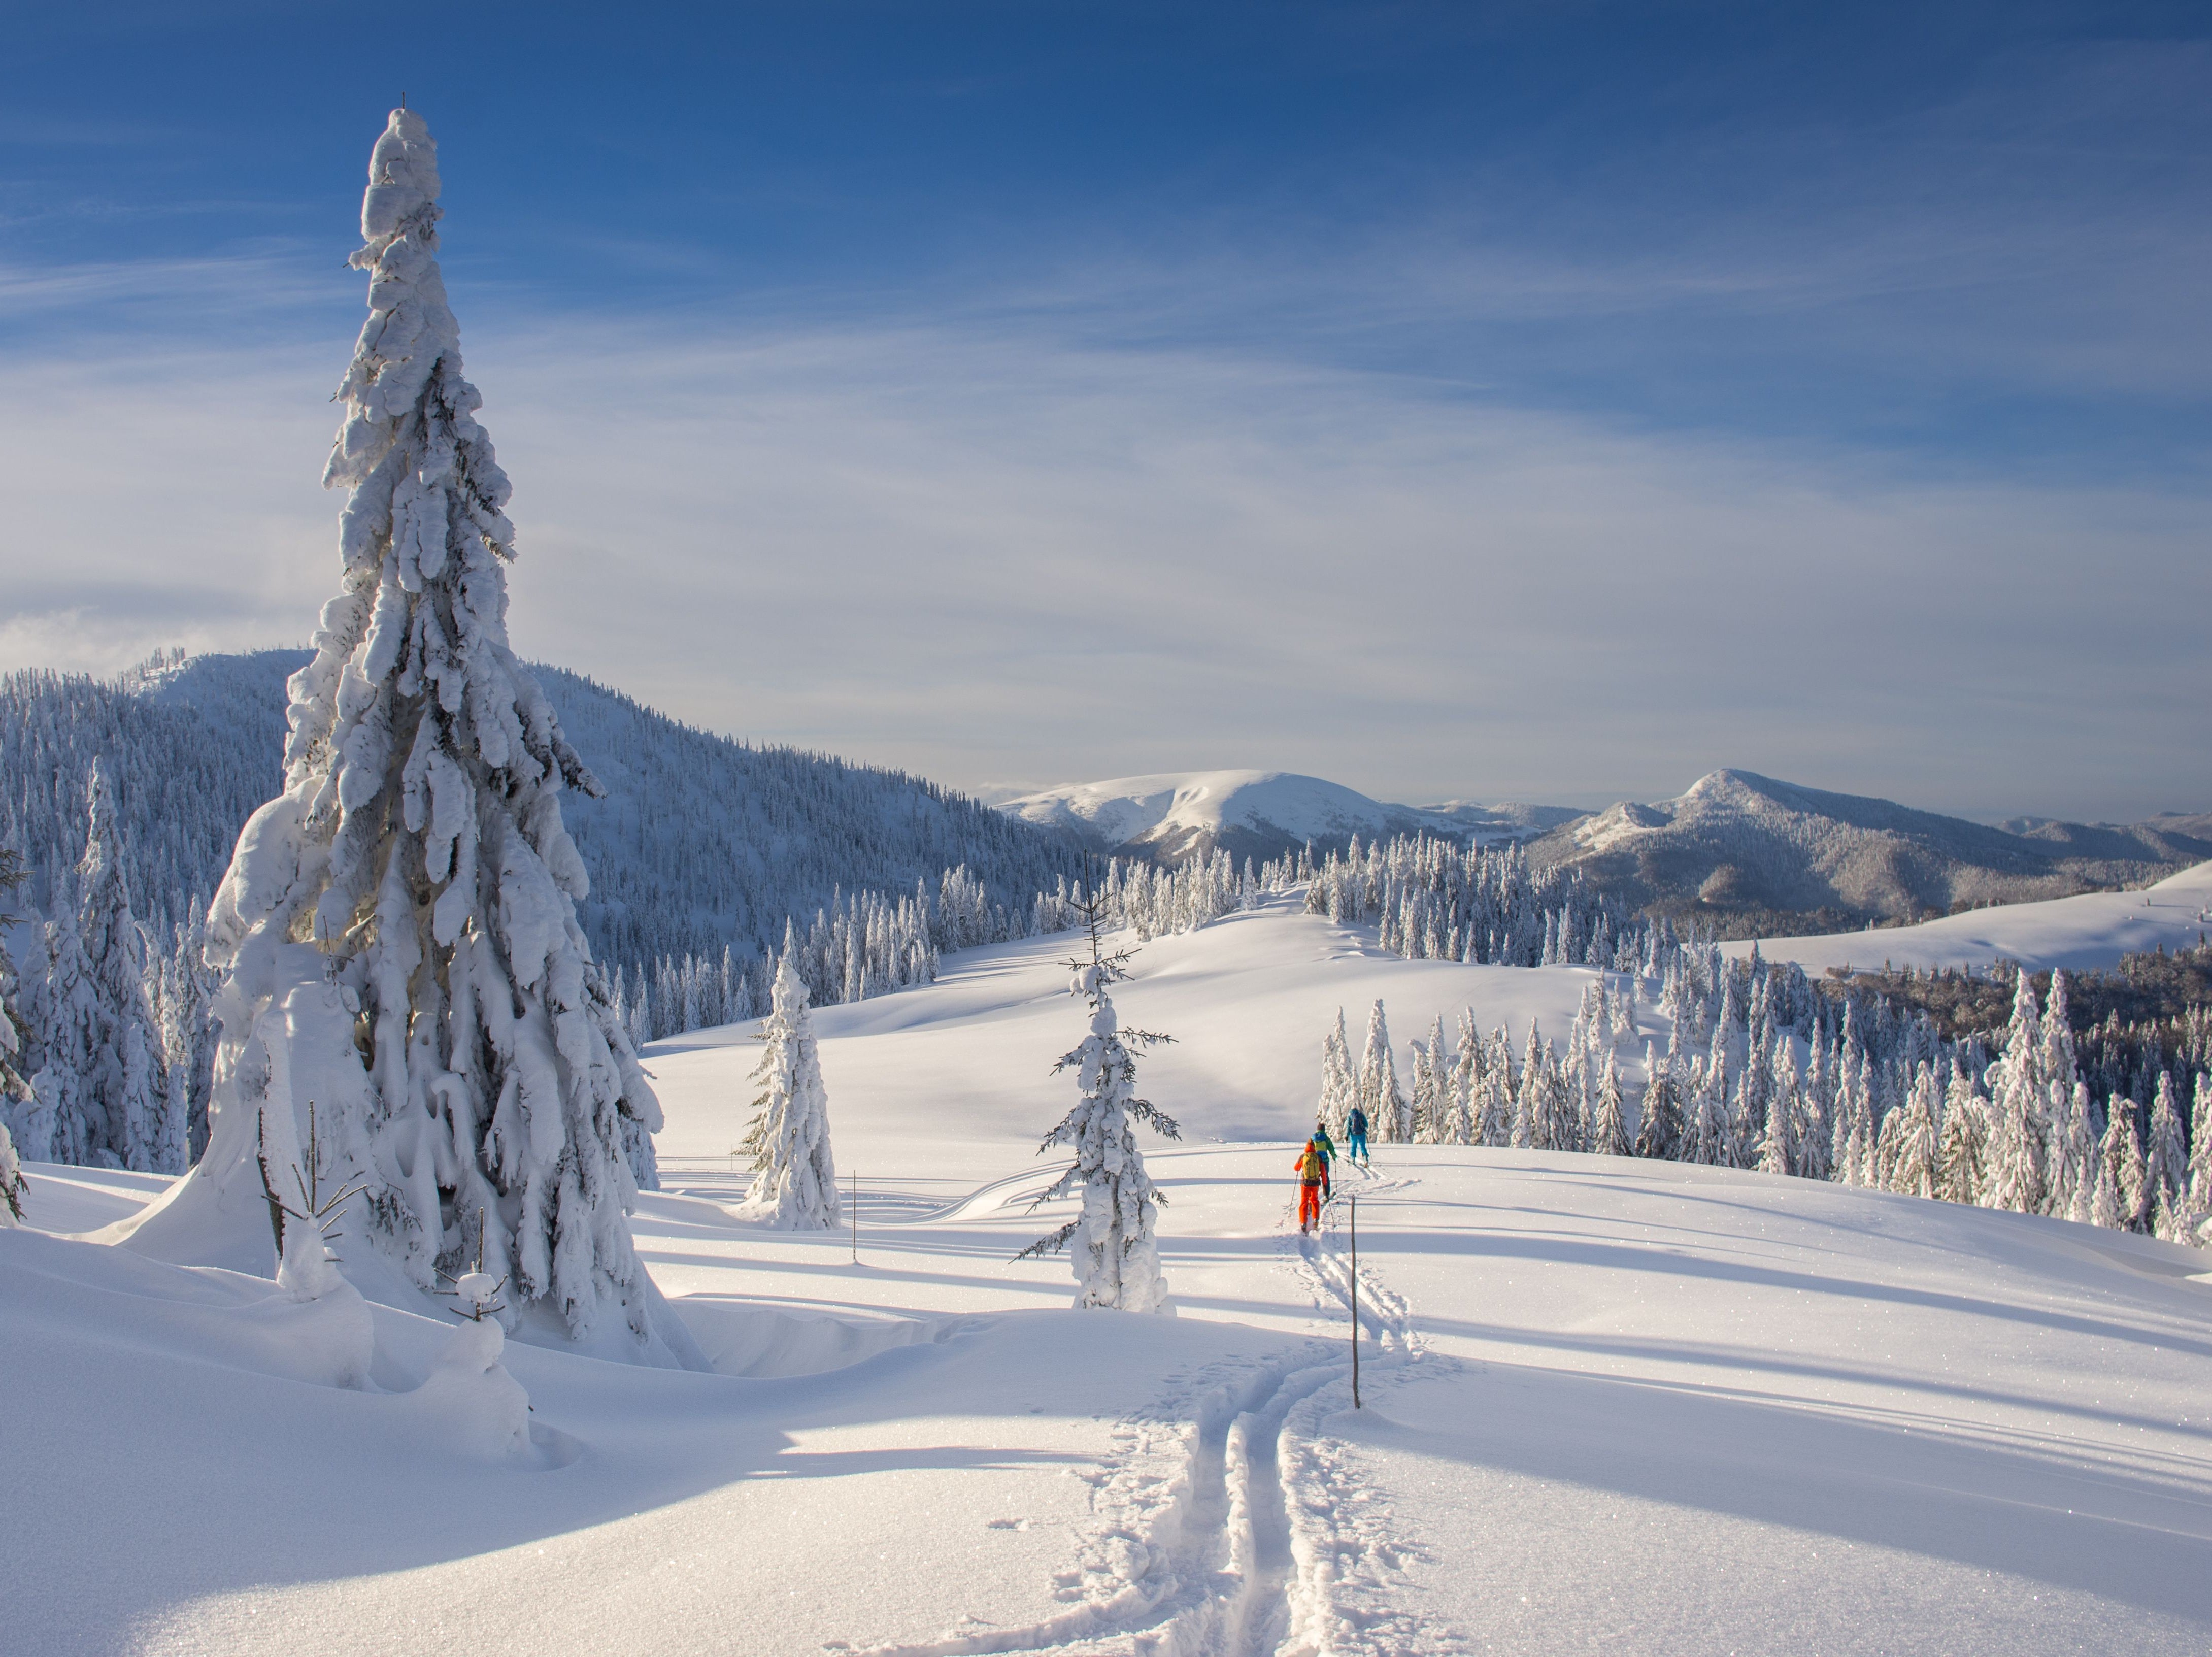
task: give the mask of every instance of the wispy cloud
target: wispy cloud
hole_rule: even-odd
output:
[[[2212,799],[2202,717],[2212,684],[2196,624],[2212,594],[2201,551],[2206,503],[2190,493],[1922,482],[1859,453],[1650,432],[1454,394],[1413,377],[1316,368],[1224,349],[1097,350],[1039,326],[664,330],[577,317],[524,333],[476,331],[470,361],[516,493],[524,557],[514,576],[516,643],[714,727],[903,764],[963,785],[1251,763],[1315,771],[1388,795],[1577,798],[1666,793],[1722,763],[1958,809],[2126,814]],[[301,637],[334,580],[333,501],[313,487],[329,436],[331,353],[292,347],[0,369],[0,444],[11,473],[6,661],[114,666],[172,641],[231,647]]]

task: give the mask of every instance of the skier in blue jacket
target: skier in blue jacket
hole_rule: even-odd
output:
[[[1347,1122],[1347,1137],[1346,1154],[1348,1161],[1356,1161],[1364,1167],[1369,1165],[1367,1138],[1369,1125],[1364,1110],[1355,1106],[1350,1113]]]

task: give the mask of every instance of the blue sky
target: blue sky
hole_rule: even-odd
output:
[[[975,788],[1212,765],[1285,765],[1395,797],[1649,798],[1722,764],[1981,815],[2028,811],[2110,817],[2212,807],[2206,554],[2212,323],[2212,27],[2185,6],[805,5],[457,8],[370,21],[358,6],[91,6],[16,20],[0,107],[0,454],[19,508],[0,660],[101,668],[176,638],[206,649],[301,637],[331,576],[331,503],[312,488],[362,296],[348,253],[368,143],[403,91],[441,140],[447,274],[492,432],[518,482],[517,642],[714,727],[903,764]],[[1037,689],[1073,678],[1117,689],[1046,711]]]

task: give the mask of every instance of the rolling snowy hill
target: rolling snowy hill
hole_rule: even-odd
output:
[[[1318,850],[1341,846],[1355,833],[1370,839],[1380,835],[1425,832],[1486,843],[1523,837],[1583,814],[1569,807],[1451,801],[1429,807],[1386,804],[1324,779],[1279,771],[1219,771],[1155,775],[1060,786],[1000,802],[1000,810],[1032,824],[1068,833],[1093,851],[1141,855],[1171,863],[1210,856],[1219,848],[1238,860],[1277,858],[1311,843]]]
[[[1,1520],[9,1648],[40,1653],[611,1654],[1247,1654],[1666,1653],[2200,1654],[2212,1640],[2212,1475],[2203,1401],[2212,1391],[2206,1256],[2125,1234],[1749,1173],[1515,1150],[1384,1147],[1342,1186],[1358,1197],[1362,1406],[1352,1407],[1348,1203],[1310,1240],[1288,1222],[1290,1144],[1310,1110],[1324,1023],[1380,996],[1407,1033],[1442,1008],[1562,1029],[1591,972],[1397,960],[1364,933],[1276,903],[1142,950],[1124,1012],[1182,1039],[1144,1063],[1145,1091],[1184,1123],[1181,1145],[1148,1139],[1176,1318],[1071,1313],[1066,1264],[1010,1258],[1071,1209],[1029,1204],[1053,1169],[1035,1142],[1073,1095],[1048,1067],[1081,1031],[1054,939],[965,953],[939,982],[818,1014],[840,1167],[859,1173],[859,1239],[767,1233],[737,1220],[729,1155],[757,1047],[738,1029],[659,1043],[647,1054],[670,1116],[661,1149],[670,1190],[639,1199],[639,1246],[720,1373],[698,1374],[599,1362],[552,1345],[509,1345],[503,1362],[535,1406],[527,1453],[489,1454],[427,1381],[453,1323],[378,1307],[370,1385],[343,1389],[288,1371],[272,1284],[32,1231],[0,1231],[0,1383],[17,1421]],[[166,1183],[155,1176],[33,1169],[33,1220],[80,1232],[129,1215]]]
[[[2057,968],[2077,972],[2113,967],[2124,955],[2193,947],[2212,931],[2212,862],[2194,866],[2140,891],[2085,893],[2068,898],[1987,908],[1911,926],[1826,935],[1762,939],[1758,947],[1769,960],[1797,962],[1810,972],[1849,968],[1868,971],[1887,966],[1920,969],[1983,968],[2001,960],[2015,961],[2036,972]],[[1753,947],[1747,941],[1723,947],[1739,959]]]
[[[2212,842],[2155,822],[2127,827],[2042,822],[2021,834],[1909,808],[1887,801],[1813,790],[1748,772],[1723,770],[1702,777],[1679,798],[1651,804],[1625,802],[1550,831],[1529,843],[1532,862],[1575,867],[1595,885],[1634,904],[1692,917],[1736,937],[1776,928],[1777,917],[1814,921],[1808,932],[1947,912],[1962,905],[2018,903],[2146,883],[2212,856]]]

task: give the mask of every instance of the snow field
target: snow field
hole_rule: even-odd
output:
[[[859,1171],[859,1264],[848,1233],[767,1231],[736,1212],[749,1177],[727,1155],[749,1120],[758,1046],[742,1028],[697,1033],[645,1054],[665,1111],[662,1191],[640,1199],[636,1247],[720,1374],[651,1370],[511,1342],[502,1361],[534,1404],[535,1459],[500,1463],[456,1454],[412,1398],[448,1333],[420,1311],[376,1306],[374,1391],[292,1379],[241,1330],[270,1282],[23,1230],[0,1234],[0,1387],[21,1422],[0,1540],[15,1563],[0,1605],[13,1648],[82,1652],[1077,1653],[1820,1652],[2201,1652],[2212,1639],[2212,1285],[2203,1257],[2136,1236],[1777,1178],[1674,1164],[1458,1148],[1377,1146],[1372,1175],[1347,1169],[1317,1238],[1291,1224],[1292,1138],[1310,1125],[1323,1030],[1382,995],[1401,1040],[1443,1011],[1564,1033],[1589,972],[1407,962],[1280,902],[1143,948],[1116,999],[1127,1022],[1180,1039],[1140,1062],[1139,1088],[1184,1124],[1181,1145],[1146,1138],[1176,1318],[1073,1313],[1066,1262],[1010,1259],[1074,1206],[1027,1207],[1057,1168],[1034,1148],[1075,1092],[1048,1069],[1085,1026],[1055,938],[963,953],[938,985],[814,1013],[841,1167]],[[31,1169],[31,1224],[88,1231],[129,1215],[166,1181],[40,1166]],[[1346,1197],[1358,1193],[1363,1410],[1350,1408]]]
[[[1758,947],[1769,961],[1796,961],[1812,972],[1844,966],[1870,972],[1887,964],[1924,969],[1986,966],[2001,959],[2018,961],[2032,970],[2087,970],[2112,966],[2123,954],[2194,947],[2212,927],[2212,862],[2193,866],[2140,891],[2100,892],[1978,910],[1911,926],[1819,936],[1761,940]],[[1753,946],[1747,941],[1721,946],[1732,959],[1746,957]]]

